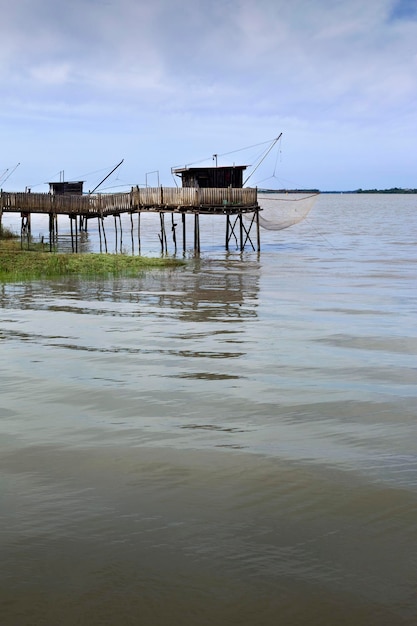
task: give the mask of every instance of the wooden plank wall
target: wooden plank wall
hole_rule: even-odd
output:
[[[74,195],[62,196],[46,193],[0,192],[0,209],[4,212],[18,212],[39,213],[94,215],[110,215],[141,210],[171,210],[208,208],[219,209],[229,207],[244,208],[257,207],[257,189],[253,188],[172,188],[166,187],[144,188],[137,187],[126,193],[85,195],[81,196]]]

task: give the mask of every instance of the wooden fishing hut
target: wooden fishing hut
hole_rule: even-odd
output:
[[[243,188],[243,173],[247,166],[241,166],[192,167],[176,168],[171,171],[182,179],[182,187],[213,188]]]
[[[213,190],[223,198],[220,206],[213,200],[213,206],[209,207],[200,206],[200,210],[195,213],[195,230],[198,230],[198,236],[194,238],[198,241],[198,251],[199,249],[199,232],[198,213],[224,214],[226,218],[226,234],[225,241],[226,249],[229,250],[230,243],[233,237],[240,250],[244,250],[246,243],[250,243],[254,251],[255,248],[250,235],[254,222],[256,226],[256,249],[260,251],[259,213],[260,209],[257,202],[257,189],[243,189],[243,172],[247,169],[246,165],[221,166],[201,167],[193,167],[173,168],[172,173],[181,178],[183,189]],[[244,196],[248,192],[255,192],[255,197],[247,204],[248,198]],[[243,215],[250,212],[253,216],[245,224]],[[218,155],[213,155],[216,160]]]
[[[83,196],[83,187],[84,181],[61,181],[59,182],[48,182],[50,191],[53,195],[61,196],[66,195],[72,195]]]
[[[49,214],[49,241],[51,251],[57,240],[58,231],[57,220],[58,215],[66,215],[70,218],[72,250],[78,252],[78,237],[80,232],[87,229],[88,220],[97,218],[101,252],[103,239],[105,252],[107,252],[107,242],[104,219],[113,216],[116,235],[116,249],[123,250],[121,214],[130,214],[132,250],[134,252],[134,216],[137,216],[136,232],[140,251],[141,226],[140,220],[142,213],[159,213],[160,221],[159,237],[162,253],[168,253],[167,231],[171,231],[175,252],[177,251],[177,218],[181,214],[182,230],[182,250],[186,253],[186,215],[194,217],[194,236],[193,249],[197,255],[200,251],[200,215],[226,216],[225,246],[228,251],[231,245],[243,251],[248,244],[255,250],[260,251],[259,207],[256,188],[243,188],[243,172],[247,166],[215,167],[202,168],[178,168],[171,171],[182,179],[182,187],[132,187],[129,193],[83,193],[83,181],[65,181],[49,183],[49,193],[11,193],[0,190],[0,224],[2,212],[20,212],[22,217],[22,241],[25,233],[29,242],[30,228],[30,214]],[[172,223],[166,228],[165,217],[168,213]]]
[[[58,182],[54,181],[48,183],[49,187],[49,193],[55,197],[82,197],[84,181],[63,181]],[[70,220],[72,246],[73,250],[78,250],[78,231],[87,231],[87,218],[83,215],[80,216],[77,224],[77,213],[70,212],[68,216]],[[49,213],[49,225],[50,241],[54,241],[57,242],[58,236],[58,226],[57,213]],[[75,231],[75,241],[74,238],[74,229]]]

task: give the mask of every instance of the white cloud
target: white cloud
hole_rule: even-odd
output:
[[[30,78],[41,84],[60,85],[71,82],[72,68],[69,63],[48,63],[37,66],[30,67]]]
[[[152,3],[134,0],[72,0],[20,0],[9,6],[4,14],[0,55],[0,77],[7,86],[2,98],[3,123],[22,124],[42,134],[45,125],[107,133],[113,137],[143,126],[159,142],[167,139],[167,130],[172,136],[186,134],[190,152],[196,148],[188,131],[190,127],[202,146],[215,143],[213,135],[218,127],[221,141],[233,143],[233,138],[246,134],[250,144],[254,137],[267,138],[280,130],[314,128],[321,129],[323,145],[334,146],[334,128],[347,128],[360,139],[365,128],[383,131],[386,126],[398,128],[408,123],[410,134],[417,125],[413,104],[417,96],[417,20],[407,18],[405,4],[394,0],[349,0],[284,1],[279,0],[196,0],[188,5],[178,0],[156,0]]]

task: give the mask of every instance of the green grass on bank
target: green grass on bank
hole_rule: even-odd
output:
[[[9,239],[1,239],[0,244],[0,282],[17,282],[28,280],[69,276],[87,277],[128,276],[136,276],[145,269],[173,267],[183,265],[183,261],[170,258],[151,258],[118,254],[96,254],[54,253],[39,251],[29,251],[21,250],[19,242]]]
[[[5,239],[3,240],[8,240],[17,239],[18,235],[16,234],[11,230],[2,226],[2,224],[0,224],[0,240]]]

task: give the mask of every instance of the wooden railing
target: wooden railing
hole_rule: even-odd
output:
[[[129,193],[101,194],[79,196],[73,195],[63,196],[46,193],[0,192],[0,212],[16,212],[66,214],[80,214],[85,216],[102,215],[109,215],[140,210],[173,210],[200,209],[205,210],[227,208],[257,208],[257,188],[171,188],[167,187],[145,188],[134,187]]]
[[[162,188],[134,188],[133,193],[133,205],[147,206],[190,207],[211,207],[234,206],[242,206],[246,207],[256,205],[257,201],[257,189],[252,188]]]

